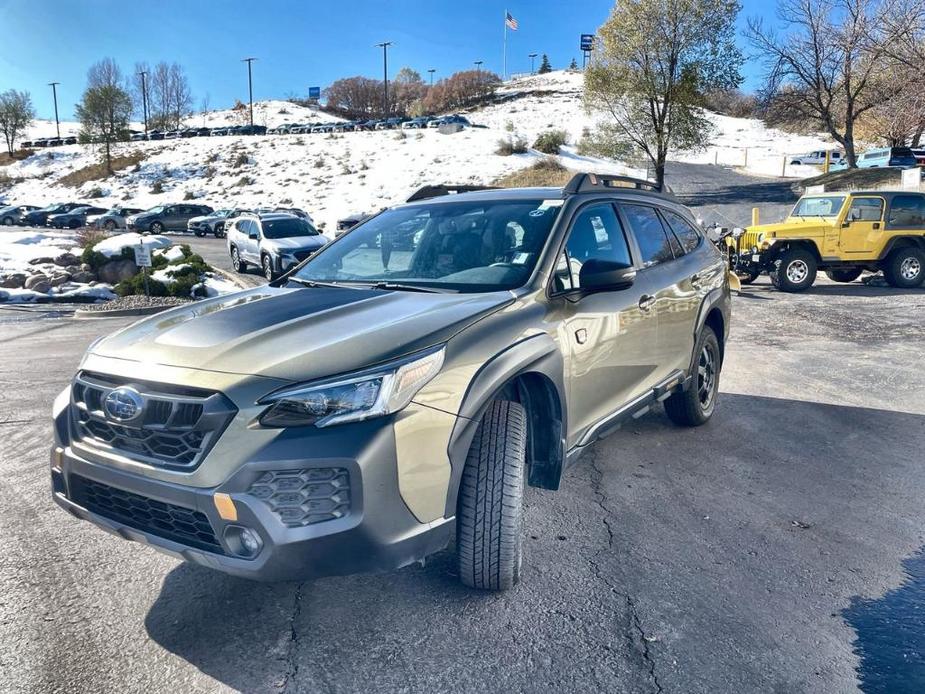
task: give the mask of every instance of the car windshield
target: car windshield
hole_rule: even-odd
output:
[[[232,209],[220,209],[211,214],[214,216],[223,217],[227,217],[232,213]]]
[[[157,214],[162,213],[165,208],[165,206],[161,205],[150,208],[145,212],[150,213]]]
[[[468,292],[498,291],[522,286],[532,273],[563,200],[536,200],[443,202],[436,204],[406,206],[385,211],[342,236],[305,264],[295,276],[301,280],[366,284],[393,284]]]
[[[845,200],[845,196],[822,196],[818,197],[803,197],[796,204],[790,216],[811,217],[832,217],[837,216],[842,207]]]
[[[262,225],[264,237],[268,239],[277,239],[295,237],[312,236],[316,236],[319,232],[304,220],[299,218],[291,217],[293,218],[286,218],[263,220]]]

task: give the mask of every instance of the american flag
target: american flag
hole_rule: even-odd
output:
[[[516,31],[518,28],[518,23],[516,19],[509,13],[511,12],[506,12],[505,24],[511,29]]]

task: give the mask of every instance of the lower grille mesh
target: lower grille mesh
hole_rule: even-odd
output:
[[[214,553],[225,554],[207,517],[201,512],[152,499],[100,483],[78,475],[71,475],[69,479],[70,498],[79,505],[96,514],[138,530],[185,545]]]

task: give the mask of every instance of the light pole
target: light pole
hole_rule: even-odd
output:
[[[57,134],[57,138],[60,139],[60,130],[58,110],[57,103],[56,90],[56,86],[60,84],[59,82],[53,82],[48,84],[52,87],[53,91],[53,95],[55,114],[56,128]]]
[[[474,61],[477,71],[477,73],[480,73],[480,67],[483,63],[485,61],[479,60],[475,61]]]
[[[538,54],[536,53],[530,53],[528,57],[530,58],[531,62],[531,74],[535,73],[534,72],[534,61]]]
[[[144,125],[145,139],[148,140],[148,115],[147,108],[146,85],[146,79],[147,71],[143,70],[138,73],[141,77],[142,83],[143,111]]]
[[[433,85],[435,69],[431,68],[426,71],[430,74],[430,86],[432,87]]]
[[[248,66],[249,99],[249,107],[250,125],[252,129],[254,124],[253,113],[253,102],[252,79],[252,62],[257,58],[249,57],[241,60],[242,62],[246,62]]]
[[[386,118],[388,118],[389,110],[388,87],[387,51],[389,46],[393,43],[388,41],[376,44],[376,47],[381,47],[383,50],[384,85],[384,114]]]

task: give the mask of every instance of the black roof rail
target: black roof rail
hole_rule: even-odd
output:
[[[646,190],[659,193],[671,193],[670,189],[653,181],[618,175],[587,173],[580,173],[573,176],[563,189],[564,194],[575,194],[583,192],[590,192],[616,188],[631,188],[641,190]]]
[[[431,198],[442,196],[475,191],[496,189],[496,186],[470,185],[459,185],[439,184],[437,185],[427,185],[419,189],[410,195],[406,201],[408,203]]]

